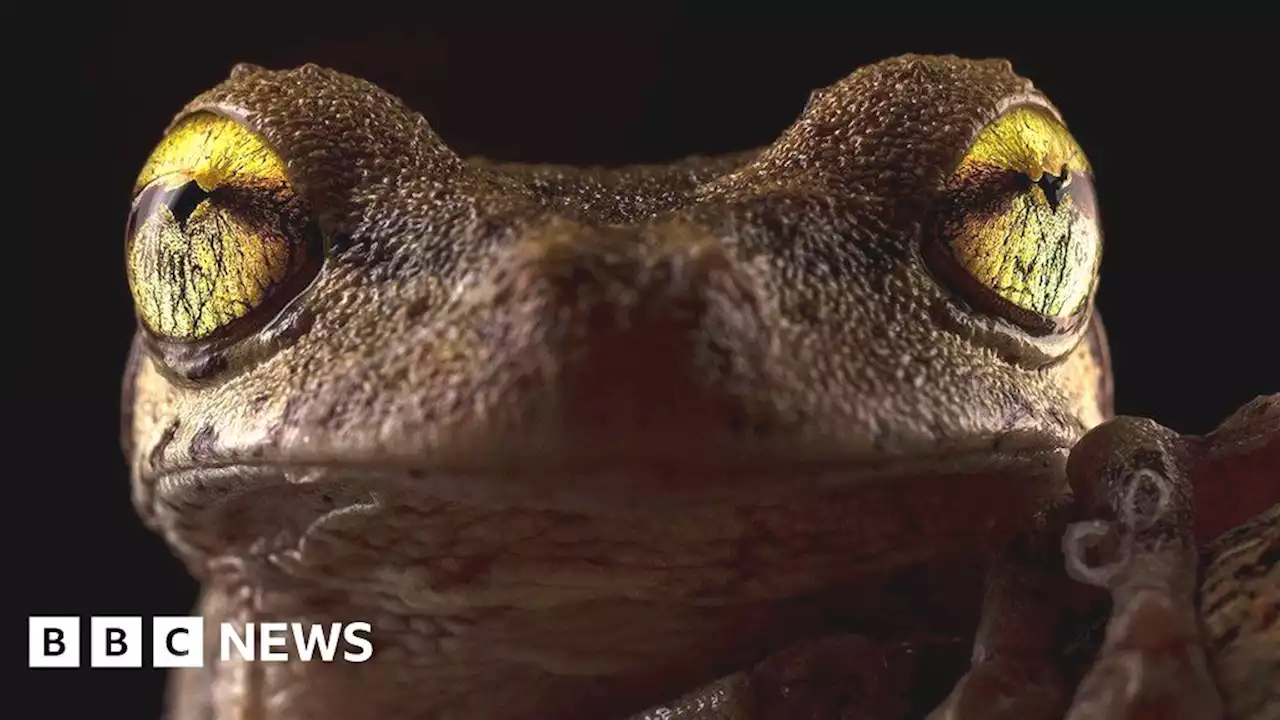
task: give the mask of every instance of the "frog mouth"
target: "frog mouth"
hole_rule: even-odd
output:
[[[612,500],[546,492],[546,487],[601,480],[598,475],[519,476],[520,487],[544,489],[494,501],[494,484],[507,488],[513,478],[436,474],[385,466],[362,468],[332,465],[232,464],[171,472],[155,478],[145,515],[193,569],[230,556],[265,584],[329,583],[331,578],[389,592],[405,613],[465,608],[542,606],[589,597],[597,600],[732,607],[747,602],[776,603],[828,592],[837,593],[823,608],[843,608],[868,595],[854,588],[842,594],[831,588],[911,566],[958,567],[977,559],[988,542],[1032,518],[1040,503],[1061,492],[1065,453],[1047,450],[1008,458],[999,465],[951,458],[946,471],[924,472],[924,466],[857,475],[847,467],[813,468],[781,475],[771,471],[749,479],[753,489],[771,483],[782,491],[713,495],[680,488],[709,478],[706,474],[666,477],[661,489],[639,485],[656,477],[639,472],[617,486]],[[497,567],[518,567],[513,576],[470,568],[458,558],[500,558]],[[456,565],[466,571],[462,577],[451,575]]]
[[[945,498],[963,494],[1002,497],[1000,504],[1026,508],[1025,502],[1060,496],[1066,489],[1065,468],[1069,444],[1023,437],[1020,441],[964,452],[906,457],[888,456],[837,462],[791,462],[771,464],[724,464],[596,463],[577,465],[468,468],[428,467],[412,463],[382,462],[265,461],[204,464],[167,469],[138,478],[139,493],[149,498],[152,514],[160,504],[180,513],[213,509],[267,490],[337,487],[371,496],[422,497],[480,507],[512,507],[603,515],[646,508],[659,512],[682,505],[757,506],[790,502],[799,497],[832,497],[869,492],[900,492]]]

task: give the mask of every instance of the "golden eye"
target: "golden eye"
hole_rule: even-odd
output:
[[[317,228],[304,201],[291,188],[284,163],[257,135],[232,119],[209,113],[196,113],[181,121],[163,138],[143,167],[134,187],[134,199],[126,231],[126,263],[128,279],[139,318],[148,330],[164,339],[187,342],[220,338],[249,318],[263,318],[279,310],[317,273],[323,253]]]
[[[1043,108],[1022,105],[1003,114],[980,133],[945,186],[939,206],[936,241],[927,246],[926,259],[975,305],[1009,319],[1033,334],[1041,335],[1072,330],[1084,314],[1094,290],[1102,242],[1090,166],[1083,152],[1062,124]]]

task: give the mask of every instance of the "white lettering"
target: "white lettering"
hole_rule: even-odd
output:
[[[235,645],[242,660],[253,661],[255,657],[254,648],[254,623],[244,623],[244,633],[243,638],[238,631],[237,624],[223,622],[220,630],[221,660],[226,662],[231,660],[231,645]]]
[[[310,661],[317,647],[319,648],[320,658],[325,662],[332,662],[335,654],[342,631],[340,623],[331,623],[326,634],[323,625],[317,624],[310,625],[309,632],[304,631],[304,623],[293,623],[292,628],[295,644],[298,650],[299,658],[303,661]]]
[[[283,662],[289,660],[289,655],[287,651],[273,649],[286,647],[287,641],[288,624],[279,622],[259,623],[260,637],[260,660],[268,662]]]
[[[348,644],[362,649],[358,652],[346,651],[343,656],[348,662],[365,662],[373,655],[373,646],[370,639],[360,636],[361,631],[366,634],[371,633],[371,624],[366,622],[356,622],[345,625],[343,636]]]

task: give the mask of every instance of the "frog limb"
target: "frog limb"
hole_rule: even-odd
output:
[[[1211,720],[1223,717],[1223,704],[1208,669],[1195,606],[1197,555],[1193,530],[1192,487],[1187,469],[1187,457],[1177,435],[1147,419],[1120,417],[1089,432],[1074,449],[1067,469],[1072,488],[1085,512],[1100,519],[1073,524],[1063,538],[1068,574],[1082,582],[1103,587],[1111,593],[1113,605],[1103,645],[1093,666],[1079,686],[1067,718],[1073,720],[1145,717],[1154,712],[1160,717]]]
[[[1067,506],[1061,505],[1042,512],[1034,528],[1016,537],[992,563],[987,579],[981,619],[974,642],[971,668],[945,701],[928,716],[928,720],[994,720],[998,719],[1053,720],[1062,717],[1067,693],[1059,669],[1054,665],[1056,632],[1061,616],[1064,581],[1060,572],[1054,572],[1057,548],[1051,539],[1061,534],[1053,531],[1065,525]]]
[[[1242,720],[1267,720],[1280,717],[1280,617],[1280,515],[1280,503],[1276,503],[1251,521],[1225,533],[1207,546],[1202,554],[1202,579],[1199,600],[1211,666],[1231,718]]]
[[[1244,406],[1205,438],[1189,438],[1193,452],[1197,536],[1218,535],[1202,550],[1199,605],[1211,666],[1231,718],[1242,720],[1269,720],[1280,716],[1280,520],[1280,394],[1261,396]],[[1256,512],[1252,519],[1241,517]]]
[[[1263,509],[1280,503],[1280,405],[1280,393],[1259,396],[1240,408],[1205,437],[1186,436],[1182,438],[1190,458],[1195,508],[1195,529],[1197,540],[1204,541],[1218,537],[1246,523]]]
[[[1270,395],[1247,403],[1206,437],[1180,436],[1149,421],[1123,417],[1093,430],[1074,450],[1067,470],[1082,506],[1104,518],[1074,525],[1063,542],[1069,570],[1077,579],[1109,588],[1115,603],[1105,642],[1096,665],[1080,686],[1069,719],[1133,717],[1142,707],[1163,706],[1168,717],[1261,719],[1275,717],[1280,705],[1280,648],[1277,638],[1275,607],[1280,603],[1280,578],[1275,569],[1280,486],[1275,480],[1280,463],[1280,395]],[[1085,555],[1099,540],[1106,558],[1100,565]],[[1203,551],[1196,553],[1196,542],[1232,525]]]
[[[913,664],[904,647],[879,644],[857,635],[836,635],[798,643],[770,656],[750,669],[732,674],[689,693],[673,702],[649,709],[629,720],[784,720],[790,718],[840,718],[846,720],[905,720],[912,716],[909,700]]]

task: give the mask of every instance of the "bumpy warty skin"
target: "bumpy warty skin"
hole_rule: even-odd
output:
[[[204,583],[211,618],[373,619],[377,657],[366,665],[205,668],[219,682],[178,694],[187,712],[263,702],[283,719],[344,711],[344,717],[371,717],[412,697],[426,716],[581,716],[670,697],[759,652],[786,631],[780,604],[879,570],[950,554],[979,554],[1044,499],[1062,492],[1066,449],[1111,413],[1105,342],[1097,316],[1067,336],[1033,339],[996,317],[975,312],[924,266],[919,249],[932,233],[932,203],[976,132],[1006,109],[1022,102],[1055,109],[1005,62],[907,56],[867,67],[813,96],[797,121],[767,148],[738,156],[628,169],[521,168],[463,160],[448,149],[421,116],[369,83],[313,66],[277,72],[246,66],[187,106],[241,117],[285,159],[293,186],[314,207],[327,243],[327,258],[315,281],[276,319],[200,367],[167,364],[154,342],[139,332],[125,389],[125,434],[137,507]],[[334,691],[296,691],[316,674]]]

